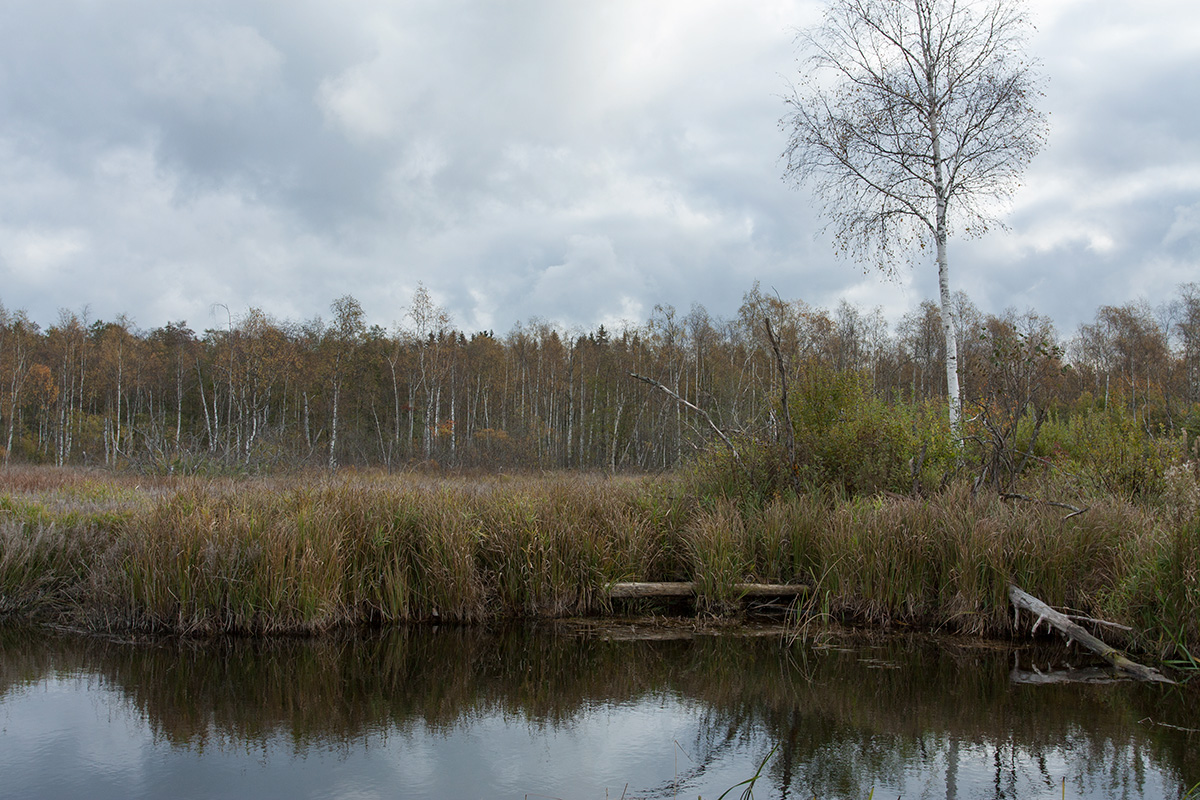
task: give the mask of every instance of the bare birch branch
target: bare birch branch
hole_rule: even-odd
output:
[[[702,415],[709,425],[730,450],[739,466],[744,469],[744,465],[736,448],[729,438],[715,423],[707,412],[684,398],[660,382],[630,371],[629,375],[635,379],[645,383],[662,391],[680,403]]]

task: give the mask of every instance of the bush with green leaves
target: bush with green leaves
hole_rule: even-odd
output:
[[[1087,409],[1070,414],[1052,416],[1043,427],[1033,455],[1041,462],[1060,472],[1078,479],[1084,491],[1105,493],[1129,499],[1149,499],[1159,497],[1165,487],[1164,476],[1169,467],[1185,454],[1186,445],[1181,437],[1175,437],[1162,432],[1152,436],[1141,417],[1114,403],[1104,410]]]
[[[812,485],[837,485],[850,494],[870,494],[885,491],[909,493],[915,488],[930,488],[938,485],[955,463],[955,450],[944,408],[913,404],[891,404],[871,394],[868,378],[859,372],[837,370],[812,362],[802,368],[788,402],[795,437],[797,466],[802,483]]]

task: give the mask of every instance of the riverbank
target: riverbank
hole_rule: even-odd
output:
[[[244,479],[153,478],[104,471],[11,467],[0,471],[0,615],[85,628],[185,635],[316,633],[340,627],[428,620],[475,622],[505,618],[603,614],[612,610],[607,588],[617,582],[691,581],[699,614],[737,613],[739,583],[804,584],[810,588],[792,612],[802,620],[834,619],[989,635],[1013,633],[1006,588],[1013,582],[1050,604],[1131,626],[1115,643],[1166,658],[1200,650],[1200,516],[1186,503],[1145,507],[1114,498],[1092,498],[1086,513],[1069,516],[1060,508],[952,487],[927,498],[884,496],[846,498],[816,493],[751,501],[700,492],[686,475],[645,478],[581,475],[450,477],[340,473]]]

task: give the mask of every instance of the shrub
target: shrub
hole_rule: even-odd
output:
[[[861,373],[837,370],[811,362],[801,370],[789,406],[796,442],[798,465],[802,482],[815,486],[835,484],[851,495],[884,492],[908,493],[916,486],[925,488],[938,484],[954,462],[954,450],[944,409],[932,415],[930,406],[890,404],[870,394],[868,378]]]
[[[1093,489],[1128,499],[1158,497],[1165,486],[1163,477],[1168,467],[1182,454],[1177,440],[1151,436],[1138,416],[1118,405],[1103,411],[1084,411],[1065,420],[1055,419],[1045,424],[1039,443],[1050,460],[1061,468],[1081,478]]]

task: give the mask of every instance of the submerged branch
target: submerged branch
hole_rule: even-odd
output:
[[[1184,727],[1156,721],[1151,718],[1147,717],[1138,721],[1140,725],[1146,723],[1153,725],[1191,733],[1200,733],[1200,729]]]
[[[1008,590],[1009,597],[1018,620],[1020,610],[1025,610],[1037,617],[1030,632],[1035,632],[1042,622],[1047,622],[1049,626],[1059,631],[1071,643],[1077,642],[1103,658],[1118,671],[1144,681],[1168,683],[1176,683],[1154,669],[1134,662],[1072,621],[1065,615],[1024,591],[1014,585],[1009,585]]]

